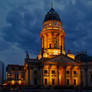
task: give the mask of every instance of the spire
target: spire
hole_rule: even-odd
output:
[[[29,58],[29,54],[27,50],[26,53],[26,58]]]
[[[51,8],[53,8],[53,0],[51,0]]]

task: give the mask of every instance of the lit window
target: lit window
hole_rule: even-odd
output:
[[[10,75],[13,73],[9,72],[7,73]]]
[[[14,79],[13,81],[12,79],[11,84],[14,85],[15,83]]]
[[[56,51],[55,49],[54,54],[57,55],[58,53],[57,49]]]
[[[20,79],[19,81],[19,85],[21,85],[22,81]]]
[[[52,25],[50,24],[49,24],[50,26]]]

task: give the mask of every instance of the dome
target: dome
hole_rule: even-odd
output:
[[[61,22],[60,18],[56,11],[52,8],[51,8],[47,14],[45,16],[44,22],[50,20],[56,20]]]

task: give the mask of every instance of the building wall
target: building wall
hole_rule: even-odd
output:
[[[41,85],[41,79],[40,81],[41,77],[41,70],[39,64],[39,62],[34,63],[36,62],[28,62],[30,63],[26,62],[25,62],[24,66],[25,74],[25,81],[26,85],[35,86]],[[38,63],[38,64],[37,65],[37,63]]]
[[[4,63],[2,62],[0,62],[0,82],[3,82],[4,80]]]
[[[12,85],[25,85],[25,81],[24,68],[23,66],[15,65],[8,65],[6,71],[6,78],[7,84]]]
[[[36,67],[32,69],[31,74],[31,85],[35,85],[36,86],[41,84],[40,81],[40,69]]]
[[[85,71],[85,67],[83,66],[81,66],[81,87],[86,87],[87,86],[87,82],[86,78],[87,74],[86,76],[87,72]]]
[[[87,75],[88,83],[88,87],[92,87],[92,62],[89,62],[88,64],[88,68],[87,72],[88,76]]]
[[[44,65],[43,70],[43,79],[42,77],[43,81],[43,85],[46,86],[79,86],[80,84],[80,79],[81,81],[80,74],[80,67],[79,66],[75,66],[69,65],[68,67],[68,65],[65,67],[61,65],[58,66],[58,65],[51,64],[53,65],[49,64],[51,65],[48,64],[46,65]],[[54,84],[53,82],[54,80]]]
[[[24,66],[25,78],[22,78],[22,75],[21,75],[23,71],[13,71],[10,69],[6,72],[7,78],[5,78],[9,81],[8,82],[13,84],[14,82],[14,81],[18,83],[19,83],[19,79],[20,80],[24,82],[25,80],[25,85],[37,86],[42,85],[46,87],[50,86],[54,87],[55,86],[62,86],[60,87],[67,86],[72,86],[77,87],[75,86],[88,87],[92,87],[92,63],[78,63],[70,62],[72,63],[66,62],[67,63],[60,62],[62,63],[46,61],[46,63],[44,60],[44,64],[42,61],[41,66],[38,62],[40,61],[37,62],[35,62],[25,63]],[[18,79],[15,78],[15,74],[17,73],[18,75]]]
[[[44,65],[43,69],[42,73],[43,71],[43,85],[46,86],[50,86],[54,84],[55,85],[53,86],[58,85],[58,81],[57,77],[58,79],[57,75],[58,77],[57,66],[55,65]],[[45,83],[46,81],[47,79],[47,83]],[[46,72],[47,70],[47,74]],[[52,82],[53,81],[55,82]]]

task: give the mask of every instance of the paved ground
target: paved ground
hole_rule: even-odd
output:
[[[0,91],[1,92],[92,92],[92,90],[78,90],[66,89],[65,90],[59,89],[25,89],[23,90],[19,91],[21,90],[11,91]]]

